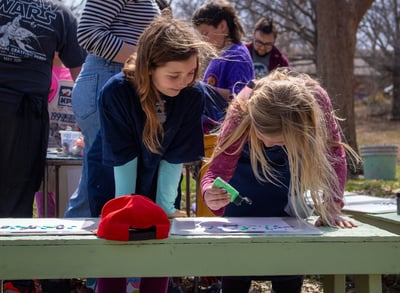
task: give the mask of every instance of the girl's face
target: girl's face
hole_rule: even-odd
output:
[[[220,24],[216,27],[215,27],[211,25],[205,24],[201,24],[196,27],[199,32],[204,38],[204,40],[210,43],[218,49],[222,49],[225,45],[225,39],[227,35],[226,25],[226,21],[224,20],[220,22]]]
[[[260,139],[266,147],[272,147],[278,145],[278,146],[282,146],[285,144],[284,141],[283,136],[282,134],[272,135],[264,135],[259,132],[256,130],[255,132],[258,139]]]
[[[174,97],[178,95],[182,89],[188,86],[194,80],[195,74],[197,67],[197,55],[192,55],[189,59],[181,61],[171,61],[166,63],[162,66],[158,67],[152,71],[152,82],[156,89],[161,93],[167,96]]]

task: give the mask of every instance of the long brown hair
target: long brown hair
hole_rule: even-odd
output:
[[[200,36],[193,29],[190,24],[164,15],[155,19],[143,33],[138,41],[136,54],[132,55],[125,63],[123,70],[126,79],[132,83],[136,89],[137,93],[140,97],[140,102],[147,119],[146,120],[142,136],[144,143],[150,152],[156,153],[160,153],[162,140],[164,135],[162,124],[157,117],[156,104],[162,105],[160,95],[156,88],[153,85],[151,72],[158,67],[162,66],[171,61],[183,61],[187,60],[194,55],[197,56],[197,66],[193,81],[198,77],[199,66],[205,56],[214,50],[206,42],[202,41]]]

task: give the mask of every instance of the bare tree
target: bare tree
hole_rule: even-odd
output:
[[[183,19],[190,21],[192,16],[194,12],[199,6],[205,2],[204,0],[171,0],[171,5],[173,12],[174,16]]]
[[[364,17],[361,23],[359,31],[359,51],[364,60],[380,74],[380,80],[381,86],[393,85],[392,120],[400,120],[400,6],[398,0],[375,0],[371,8]]]
[[[291,62],[307,59],[316,64],[316,57],[315,52],[317,44],[316,23],[316,10],[315,6],[316,0],[303,1],[295,0],[272,0],[268,1],[262,0],[249,1],[243,0],[235,2],[236,7],[242,17],[244,23],[250,33],[254,25],[255,21],[261,17],[268,17],[272,18],[279,28],[279,34],[278,42],[279,48],[289,56]]]
[[[354,97],[354,61],[357,31],[361,20],[366,12],[370,7],[374,0],[337,0],[333,1],[301,0],[255,0],[251,1],[245,0],[237,0],[234,4],[241,16],[244,23],[249,27],[261,16],[272,16],[279,24],[281,31],[290,32],[290,52],[302,52],[297,55],[289,54],[291,61],[298,59],[311,59],[316,63],[318,77],[331,96],[335,108],[339,117],[345,118],[341,123],[345,138],[350,146],[358,150],[355,128]],[[192,4],[198,5],[200,3],[192,0]],[[180,3],[187,0],[174,0]]]
[[[62,1],[72,12],[77,18],[78,19],[80,19],[82,12],[86,2],[86,0],[62,0]]]
[[[351,1],[341,0],[330,1],[302,0],[274,0],[269,1],[257,0],[253,1],[238,1],[235,6],[241,10],[253,11],[248,15],[259,16],[268,14],[278,21],[282,30],[289,31],[298,37],[291,40],[290,44],[306,50],[294,50],[301,53],[296,58],[292,58],[292,51],[288,55],[293,59],[309,58],[314,61],[317,67],[317,76],[328,91],[339,116],[345,119],[341,123],[345,138],[352,147],[357,150],[357,144],[355,128],[354,101],[354,59],[356,44],[356,35],[359,24],[363,16],[371,5],[374,0],[355,0]]]
[[[317,68],[318,76],[322,79],[322,83],[329,93],[334,103],[335,108],[338,109],[338,116],[345,118],[341,125],[346,139],[350,146],[357,150],[357,144],[355,128],[354,95],[354,58],[355,54],[357,29],[362,18],[371,5],[374,0],[355,0],[351,1],[343,0],[336,0],[334,1],[317,1],[316,6],[317,16],[317,34],[318,38],[317,55]]]
[[[393,80],[393,93],[392,116],[392,120],[396,120],[396,121],[400,120],[400,8],[398,2],[394,1],[396,6],[394,8],[396,12],[394,24],[396,28],[395,34],[394,51],[394,59]]]

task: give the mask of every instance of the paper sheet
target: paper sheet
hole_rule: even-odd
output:
[[[199,235],[222,234],[252,234],[256,233],[263,234],[280,234],[284,235],[297,234],[321,234],[320,230],[304,221],[299,220],[295,218],[262,217],[242,218],[237,218],[203,217],[197,218],[174,218],[172,224],[170,234],[173,235]]]
[[[397,211],[397,204],[395,198],[382,198],[364,195],[352,195],[344,197],[345,206],[343,207],[343,211],[349,211],[367,213],[389,213]]]
[[[44,235],[42,234],[51,235],[71,235],[94,234],[93,230],[97,228],[99,219],[95,218],[71,218],[67,219],[53,218],[2,218],[0,221],[0,236],[5,235]]]

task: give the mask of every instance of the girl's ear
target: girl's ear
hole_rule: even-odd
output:
[[[218,25],[217,27],[221,32],[225,34],[229,34],[229,30],[226,20],[223,19]]]

